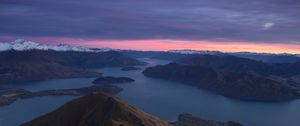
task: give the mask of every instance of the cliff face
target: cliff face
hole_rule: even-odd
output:
[[[37,118],[27,123],[20,125],[23,126],[169,126],[168,123],[156,117],[146,113],[124,102],[117,98],[107,94],[100,93],[96,94],[91,94],[72,101],[67,103],[61,107],[54,111],[43,116]]]

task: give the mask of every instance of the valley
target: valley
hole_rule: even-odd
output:
[[[170,122],[174,121],[180,113],[190,113],[198,117],[203,117],[210,120],[216,120],[224,122],[231,121],[235,121],[248,126],[262,126],[267,125],[280,126],[288,123],[289,121],[290,126],[296,126],[300,124],[295,117],[298,117],[298,106],[300,105],[300,101],[296,100],[285,102],[279,102],[271,103],[252,101],[243,101],[226,97],[212,92],[200,89],[182,83],[185,82],[177,82],[152,78],[146,77],[142,73],[147,67],[154,67],[158,65],[165,65],[172,62],[168,60],[161,60],[150,58],[139,58],[143,62],[137,67],[141,69],[127,70],[121,70],[125,67],[117,66],[85,69],[88,71],[104,77],[98,84],[111,83],[106,80],[116,79],[112,84],[123,89],[124,90],[115,95],[146,112],[147,112]],[[7,125],[18,125],[34,118],[38,116],[49,112],[60,106],[68,101],[78,97],[82,89],[89,87],[93,87],[93,81],[98,78],[90,76],[87,78],[80,78],[59,79],[43,80],[31,82],[26,82],[15,84],[1,84],[1,87],[5,90],[8,88],[20,88],[32,93],[37,92],[44,92],[42,97],[32,97],[29,99],[24,99],[22,98],[6,106],[0,107],[0,111],[4,111],[0,115],[0,123]],[[282,97],[278,100],[279,96],[273,95],[272,93],[269,95],[273,96],[275,101],[286,101],[286,93],[282,93]],[[27,114],[20,114],[20,111],[32,110],[34,106],[40,106],[28,116]],[[71,65],[74,69],[83,69],[75,65]],[[252,120],[259,120],[264,119],[260,123]],[[256,110],[257,107],[266,109],[263,110]],[[117,77],[126,77],[124,78],[112,78],[108,76]],[[292,94],[289,99],[295,99]],[[271,97],[266,97],[263,101],[270,98]],[[258,112],[261,116],[256,117]],[[280,87],[278,93],[282,92]],[[231,114],[224,112],[226,111],[231,112]],[[298,81],[295,77],[293,81]],[[235,94],[230,94],[233,96],[238,96]],[[43,104],[46,100],[48,104]],[[18,115],[18,119],[13,118]],[[135,80],[133,81],[129,80],[128,78]],[[145,66],[145,61],[148,64]],[[154,106],[161,106],[158,108]],[[293,106],[291,107],[284,107],[286,106]],[[225,76],[228,76],[226,72]],[[252,78],[256,80],[256,77]],[[273,81],[267,80],[273,83]],[[58,92],[58,95],[54,94]],[[244,77],[236,76],[242,78]]]

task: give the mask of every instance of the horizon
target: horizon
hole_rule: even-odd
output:
[[[20,39],[7,39],[4,41],[0,41],[1,42],[13,42],[17,40],[22,40],[35,42],[41,44],[47,44],[52,45],[65,44],[75,46],[79,46],[91,48],[105,48],[125,50],[149,51],[161,51],[180,50],[184,50],[207,51],[218,51],[226,53],[244,52],[259,53],[282,54],[300,54],[300,49],[298,52],[298,48],[300,48],[300,45],[291,44],[273,43],[260,43],[240,42],[242,43],[236,42],[216,42],[218,43],[207,41],[190,41],[168,40],[99,40],[94,40],[72,39],[65,39],[67,38],[59,39],[30,39],[24,39],[18,38]],[[146,46],[148,48],[142,48]]]
[[[87,3],[79,0],[55,1],[49,0],[41,2],[37,0],[28,0],[25,2],[21,0],[12,1],[8,0],[0,1],[1,12],[0,10],[0,41],[11,41],[19,38],[51,44],[62,43],[82,46],[116,48],[122,49],[147,50],[159,51],[177,49],[208,50],[217,50],[227,52],[241,52],[245,51],[249,52],[270,53],[285,53],[300,54],[300,24],[300,18],[298,9],[300,5],[297,1],[267,0],[256,0],[244,2],[236,0],[229,3],[225,0],[220,0],[217,2],[206,0],[170,1],[155,0],[151,1],[141,1],[137,0],[125,1],[116,0],[112,1],[101,1],[93,0]]]
[[[0,125],[19,126],[80,126],[212,126],[300,126],[300,56],[300,0],[140,0],[0,0]],[[89,94],[106,93],[110,96],[94,97]]]

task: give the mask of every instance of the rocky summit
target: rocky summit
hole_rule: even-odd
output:
[[[67,103],[61,107],[54,111],[43,116],[37,118],[31,121],[21,125],[22,126],[170,126],[167,122],[159,118],[146,113],[128,104],[113,96],[107,94],[101,93],[94,93],[89,95],[88,95],[72,101]]]

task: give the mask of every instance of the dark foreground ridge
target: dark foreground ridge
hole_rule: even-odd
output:
[[[101,76],[99,77],[95,80],[92,82],[95,84],[111,84],[124,83],[128,82],[132,82],[136,81],[132,79],[127,77],[119,77],[105,76]]]
[[[31,92],[23,89],[10,89],[8,90],[0,91],[0,106],[8,105],[13,103],[14,102],[19,99],[23,99],[36,97],[43,96],[55,96],[68,95],[73,96],[84,95],[89,94],[95,92],[103,92],[111,94],[115,94],[121,92],[122,90],[123,89],[112,85],[95,85],[93,86],[80,88],[74,89],[62,89],[48,90],[35,92]]]
[[[67,103],[61,107],[54,111],[43,116],[37,118],[29,122],[20,126],[169,126],[169,124],[159,118],[146,113],[124,102],[117,98],[110,95],[101,93],[96,93],[98,94],[93,93],[93,94],[88,95],[72,101]]]
[[[182,65],[175,63],[169,63],[171,64],[157,66],[148,68],[142,73],[146,76],[163,79],[180,82],[189,85],[209,90],[226,96],[244,100],[269,101],[283,101],[295,99],[299,98],[299,93],[295,90],[284,85],[276,81],[262,77],[257,76],[249,74],[245,74],[239,73],[240,74],[231,73],[227,73],[217,70],[218,69],[207,68],[200,66],[186,65]]]
[[[22,126],[173,126],[235,126],[243,126],[234,122],[230,122],[222,123],[213,121],[209,121],[194,117],[188,114],[183,114],[179,116],[179,120],[175,122],[169,123],[159,118],[144,112],[128,104],[113,96],[103,93],[94,93],[74,100],[67,103],[54,111],[21,125]]]

